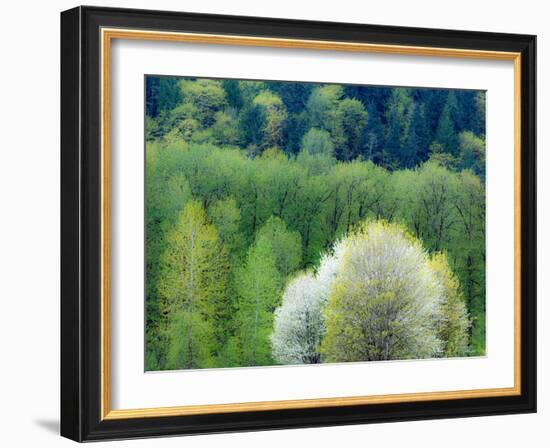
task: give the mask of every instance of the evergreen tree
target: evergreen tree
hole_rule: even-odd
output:
[[[387,113],[387,131],[385,148],[388,152],[388,156],[390,160],[388,165],[396,169],[401,167],[404,146],[406,139],[407,131],[410,124],[412,108],[412,101],[410,96],[410,92],[406,89],[394,89],[388,103]]]
[[[270,82],[268,88],[279,96],[284,103],[289,114],[298,114],[304,109],[314,85],[309,83],[281,82]]]
[[[453,117],[457,131],[459,133],[465,130],[471,130],[475,128],[476,115],[475,111],[477,106],[476,103],[477,102],[476,97],[478,92],[474,90],[464,90],[459,92],[455,91],[456,103],[456,109],[455,116]]]
[[[425,112],[428,123],[428,127],[430,132],[430,136],[429,140],[431,143],[434,139],[439,120],[447,99],[447,91],[444,89],[419,89],[420,93],[419,97],[425,106]]]
[[[302,112],[303,113],[292,114],[288,117],[283,130],[283,140],[284,144],[282,145],[285,152],[289,155],[294,155],[300,151],[302,140],[309,128],[309,121],[306,113]]]
[[[486,92],[476,92],[475,97],[475,112],[473,116],[472,125],[472,131],[477,135],[484,136],[486,132]]]
[[[444,152],[448,153],[454,156],[458,154],[459,149],[458,142],[458,137],[453,116],[456,116],[456,97],[454,91],[450,91],[448,95],[447,99],[439,120],[435,135],[434,141],[442,146]]]
[[[244,107],[241,112],[240,117],[240,126],[241,138],[245,146],[255,148],[259,148],[263,140],[263,132],[266,125],[266,115],[262,106],[256,104],[252,104]]]
[[[146,79],[146,111],[147,115],[153,118],[157,117],[162,111],[170,110],[180,103],[182,98],[180,92],[177,78],[171,77],[147,76]]]
[[[410,125],[408,128],[407,136],[403,152],[403,159],[402,166],[409,168],[413,167],[420,163],[426,161],[428,158],[429,146],[429,131],[427,125],[427,120],[424,111],[424,106],[420,104],[414,107]]]
[[[384,165],[384,153],[383,155],[385,141],[384,134],[384,126],[382,120],[382,114],[377,108],[374,102],[370,102],[367,106],[368,119],[363,131],[362,143],[363,149],[362,156],[367,160],[372,160],[375,164]]]
[[[222,81],[222,86],[225,91],[227,100],[229,106],[239,111],[243,106],[243,102],[244,103],[239,82],[239,81],[232,79],[227,79]]]

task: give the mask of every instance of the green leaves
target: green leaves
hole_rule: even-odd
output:
[[[279,218],[272,216],[267,221],[258,231],[256,235],[257,244],[264,240],[270,243],[272,253],[275,258],[275,264],[278,271],[284,279],[294,272],[300,267],[302,259],[301,242],[301,237],[298,231],[289,231],[285,222]]]
[[[159,294],[162,299],[162,314],[165,316],[168,336],[166,367],[171,369],[204,367],[212,364],[213,346],[217,316],[225,314],[225,278],[227,271],[227,261],[215,227],[207,223],[205,211],[199,203],[191,201],[187,204],[179,215],[177,223],[167,236],[167,247],[161,258],[162,267],[158,287]]]
[[[449,266],[447,258],[443,253],[435,253],[430,260],[430,267],[442,287],[442,295],[441,310],[437,329],[439,338],[443,343],[442,352],[444,357],[463,356],[468,355],[468,333],[470,329],[470,321],[463,296],[458,279]]]
[[[352,160],[358,157],[361,153],[361,148],[363,129],[367,121],[367,114],[361,102],[355,99],[346,98],[339,103],[338,108],[338,112],[336,117],[337,121],[333,129],[333,133],[337,135],[341,134],[341,144],[337,151],[340,160]]]
[[[456,156],[458,152],[458,138],[456,120],[457,110],[456,97],[454,92],[450,91],[447,98],[447,101],[440,116],[436,132],[434,141],[442,146],[444,152],[448,153],[454,156]]]
[[[147,77],[146,154],[146,360],[148,369],[219,367],[321,361],[320,342],[325,336],[323,311],[330,295],[346,306],[333,309],[331,322],[352,340],[364,340],[366,329],[347,324],[349,308],[385,341],[391,336],[395,342],[392,356],[426,355],[427,351],[453,357],[485,352],[485,144],[484,129],[485,93],[431,89],[369,87],[277,82]],[[399,307],[410,310],[414,301],[403,301],[403,284],[370,278],[368,290],[355,289],[366,268],[352,264],[352,249],[345,258],[331,256],[335,244],[358,244],[354,251],[361,254],[359,235],[365,232],[364,221],[383,220],[388,243],[377,259],[393,254],[396,262],[406,261],[392,252],[396,247],[423,246],[416,274],[440,285],[441,305],[438,319],[427,318],[439,344],[428,338],[425,348],[398,345],[396,341],[413,340],[429,331],[421,325],[413,337],[388,316]],[[371,340],[356,344],[348,359],[367,356],[376,359],[387,355],[388,348]],[[335,353],[348,351],[334,338],[334,347],[324,353],[325,360],[336,359]],[[336,266],[346,266],[347,277],[341,272],[335,284]],[[393,225],[403,226],[395,234]]]
[[[324,362],[350,362],[401,359],[416,359],[445,356],[463,356],[468,354],[468,332],[470,323],[458,280],[451,270],[445,255],[441,253],[429,255],[418,240],[401,226],[381,221],[367,221],[340,241],[324,256],[316,272],[307,271],[300,273],[289,281],[285,289],[281,306],[276,310],[274,330],[272,337],[273,353],[276,361],[283,364],[304,364]]]
[[[322,129],[312,128],[303,136],[301,150],[304,151],[310,155],[322,155],[330,157],[334,156],[334,145],[328,132]]]
[[[366,223],[342,242],[345,246],[342,261],[330,290],[330,296],[325,312],[326,335],[321,344],[321,352],[326,362],[360,361],[402,359],[417,359],[442,356],[458,356],[466,353],[468,321],[458,282],[451,272],[444,255],[438,253],[432,260],[418,241],[399,226],[378,221]]]
[[[262,149],[268,148],[274,146],[280,145],[282,142],[284,125],[287,117],[286,107],[278,95],[266,90],[259,93],[253,100],[253,105],[260,106],[265,114],[265,122],[262,129],[262,139],[260,144]]]
[[[239,297],[237,307],[237,315],[236,319],[238,323],[237,336],[243,365],[251,366],[272,364],[271,349],[269,338],[271,332],[274,309],[278,306],[280,299],[280,292],[282,285],[282,278],[276,266],[276,259],[271,242],[266,236],[262,236],[251,247],[248,252],[245,265],[238,273],[236,283]]]
[[[189,103],[196,107],[197,111],[197,118],[202,127],[209,127],[214,121],[215,113],[223,108],[227,103],[226,93],[222,86],[220,81],[205,79],[199,79],[194,81],[186,80],[181,80],[180,83],[181,94],[184,102]]]

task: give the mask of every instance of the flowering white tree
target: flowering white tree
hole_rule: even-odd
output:
[[[320,362],[320,356],[318,350],[323,334],[322,310],[324,306],[319,284],[311,272],[307,272],[299,275],[290,282],[285,291],[282,305],[275,311],[275,323],[274,332],[271,338],[274,358],[281,364],[307,364]]]
[[[319,266],[316,271],[315,277],[320,286],[321,289],[325,295],[324,300],[328,300],[328,296],[331,287],[336,277],[346,250],[346,240],[344,239],[336,242],[333,247],[332,251],[324,254],[321,258]]]
[[[331,287],[336,276],[344,248],[344,243],[337,243],[332,253],[324,255],[315,274],[311,272],[301,273],[290,281],[284,292],[282,305],[275,311],[275,320],[274,331],[271,338],[274,358],[281,364],[309,364],[321,362],[319,347],[325,332],[323,310],[326,305]]]
[[[274,359],[281,364],[301,364],[325,362],[344,362],[399,359],[416,359],[444,356],[461,356],[467,353],[467,335],[469,321],[459,283],[449,266],[445,254],[439,253],[429,256],[420,242],[399,225],[379,221],[366,223],[334,245],[333,251],[323,256],[316,272],[305,272],[292,279],[285,289],[281,306],[275,312],[274,332],[271,337]]]

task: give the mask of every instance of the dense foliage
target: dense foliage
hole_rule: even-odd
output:
[[[416,277],[424,273],[437,298],[437,310],[429,319],[419,312],[417,318],[430,342],[421,350],[392,352],[391,357],[478,355],[485,352],[485,152],[484,131],[485,97],[483,92],[424,89],[326,85],[298,83],[146,77],[146,291],[147,317],[146,366],[148,370],[259,365],[343,360],[335,354],[335,311],[347,295],[334,285],[352,282],[353,270],[338,268],[349,264],[353,251],[336,248],[353,245],[358,254],[372,252],[369,226],[381,226],[392,250],[405,242],[416,249]],[[369,297],[367,284],[357,297]],[[289,340],[299,340],[300,346],[289,347]],[[366,349],[365,342],[353,343]]]
[[[326,320],[326,334],[322,342],[321,352],[328,362],[403,359],[418,359],[439,356],[444,353],[448,356],[459,356],[466,354],[466,345],[454,344],[455,340],[464,340],[469,325],[464,302],[454,300],[460,294],[453,275],[445,264],[445,257],[438,254],[434,255],[440,263],[432,263],[419,241],[395,224],[389,225],[379,221],[361,226],[344,240],[344,254],[330,290],[329,299],[325,312]],[[458,309],[448,306],[449,302],[458,303]],[[455,313],[450,319],[450,310]]]

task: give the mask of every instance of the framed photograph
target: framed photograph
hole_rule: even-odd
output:
[[[61,434],[78,441],[536,412],[536,363],[535,36],[88,7],[80,7],[61,13],[61,229],[62,235]]]

